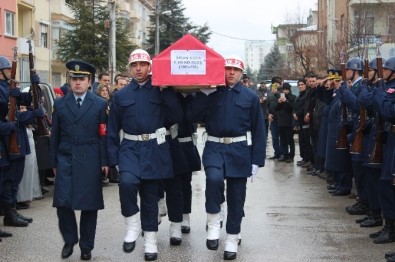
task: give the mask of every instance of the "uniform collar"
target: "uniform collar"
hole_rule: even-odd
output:
[[[149,89],[153,88],[152,87],[151,82],[151,78],[147,78],[149,79],[144,83],[142,84],[144,85],[140,85],[134,78],[131,83],[131,87],[134,89],[139,89],[137,88],[143,87]]]
[[[86,96],[87,92],[86,91],[83,95],[79,96],[77,96],[77,95],[73,93],[74,99],[77,101],[78,98],[81,98],[81,102],[82,104]]]

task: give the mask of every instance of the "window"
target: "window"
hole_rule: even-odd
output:
[[[5,11],[5,34],[10,36],[14,36],[15,34],[15,13],[9,12],[10,11]]]
[[[374,12],[370,10],[369,10],[365,12],[365,34],[369,35],[373,35],[374,33],[374,23],[375,21],[374,16]]]
[[[395,16],[389,16],[388,19],[388,33],[389,35],[393,35],[394,37],[395,33]]]
[[[44,24],[41,23],[40,26],[40,46],[43,47],[47,48],[48,46],[48,25]]]
[[[354,25],[354,29],[357,34],[361,34],[372,35],[374,34],[374,23],[375,21],[374,12],[370,10],[366,10],[368,11],[355,11],[354,15],[355,17]]]

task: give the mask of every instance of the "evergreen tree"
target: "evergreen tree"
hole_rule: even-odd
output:
[[[258,79],[263,80],[270,79],[274,76],[281,76],[282,78],[283,73],[284,63],[284,59],[280,53],[279,50],[278,45],[275,43],[270,52],[265,58],[263,64],[262,64],[258,74]]]
[[[69,22],[72,30],[66,32],[61,37],[59,43],[59,57],[62,62],[66,62],[73,59],[83,60],[91,64],[99,71],[108,71],[109,37],[109,31],[105,26],[105,21],[109,19],[108,7],[94,4],[94,0],[91,1],[71,1],[70,3],[75,15],[74,19]],[[121,19],[118,18],[116,22],[116,62],[117,66],[116,70],[121,72],[124,71],[127,64],[126,58],[131,51],[137,47],[130,42],[130,34]]]
[[[182,5],[181,0],[160,0],[160,12],[170,10],[172,15],[165,15],[159,14],[159,21],[160,24],[159,29],[159,33],[160,43],[159,52],[165,49],[178,40],[184,35],[188,33],[192,34],[204,43],[207,43],[211,35],[211,33],[207,24],[200,26],[193,25],[189,20],[189,19],[185,17],[183,13],[185,9]],[[153,55],[155,52],[155,41],[156,29],[154,25],[150,31],[148,40],[146,44],[147,48],[147,52]],[[155,13],[150,16],[151,24],[155,25],[156,17]]]

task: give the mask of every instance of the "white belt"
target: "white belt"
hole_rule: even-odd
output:
[[[125,133],[124,134],[124,138],[129,140],[136,141],[146,141],[150,140],[155,139],[157,138],[156,133],[146,134],[137,135],[133,135]]]
[[[309,128],[309,124],[305,125],[302,125],[302,128],[305,129]]]
[[[178,138],[178,140],[180,143],[191,142],[192,142],[192,137],[184,137],[182,138]]]
[[[238,142],[246,141],[247,139],[248,138],[244,135],[245,136],[233,137],[216,137],[208,135],[207,139],[208,141],[220,143],[227,144]]]

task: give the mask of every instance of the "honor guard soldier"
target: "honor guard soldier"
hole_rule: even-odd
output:
[[[64,96],[55,100],[52,116],[52,125],[50,143],[51,164],[56,177],[54,187],[53,206],[57,208],[57,213],[59,221],[59,228],[64,241],[61,257],[66,258],[72,255],[74,245],[79,242],[82,260],[91,260],[91,251],[94,247],[94,243],[97,221],[98,210],[104,208],[101,179],[103,174],[107,175],[106,124],[107,119],[106,110],[106,101],[100,97],[88,91],[95,71],[93,66],[83,61],[72,60],[65,64],[69,72],[69,80],[71,91]],[[78,228],[74,210],[81,210],[80,223],[79,222],[80,236],[78,236]]]
[[[385,186],[380,179],[381,167],[381,161],[376,161],[372,158],[375,154],[376,149],[382,148],[381,144],[376,146],[376,142],[380,143],[381,130],[381,118],[373,106],[373,90],[377,88],[383,88],[384,80],[379,77],[377,57],[370,60],[369,65],[368,79],[367,80],[368,87],[362,89],[358,97],[358,102],[367,109],[367,114],[366,127],[364,128],[363,161],[364,168],[362,170],[366,180],[365,184],[369,203],[369,213],[365,216],[355,221],[360,224],[361,227],[371,227],[382,226],[383,222],[382,213],[387,213],[387,211],[381,209],[380,200],[385,202],[386,196],[380,197],[378,196],[386,191],[384,190],[380,190],[381,186]],[[384,63],[385,59],[381,59]]]
[[[129,66],[133,79],[131,83],[122,89],[116,92],[113,98],[110,110],[108,130],[108,153],[110,166],[117,166],[120,174],[119,189],[122,215],[124,216],[126,231],[123,246],[124,252],[133,252],[141,227],[144,231],[145,261],[152,261],[157,259],[157,247],[156,236],[158,229],[158,190],[161,179],[171,178],[174,174],[170,152],[169,144],[166,140],[165,122],[177,123],[181,121],[183,116],[182,109],[174,91],[170,88],[161,88],[152,86],[149,74],[151,65],[149,53],[141,49],[136,49],[129,56]],[[140,194],[141,226],[138,217],[139,208],[137,200],[138,193]],[[120,138],[120,130],[125,134]]]
[[[6,57],[0,56],[0,116],[1,122],[5,125],[4,132],[9,135],[12,131],[16,136],[16,145],[18,149],[17,153],[10,151],[10,136],[3,136],[2,144],[6,145],[7,153],[1,155],[3,158],[8,157],[8,161],[9,165],[3,167],[2,178],[2,189],[0,199],[2,205],[5,211],[4,222],[4,226],[23,227],[27,226],[34,220],[20,214],[16,211],[16,207],[18,186],[22,179],[25,165],[25,156],[31,153],[26,130],[26,125],[33,123],[36,118],[44,116],[44,112],[42,108],[32,111],[21,112],[16,109],[21,105],[30,106],[32,101],[31,93],[22,93],[18,87],[10,88],[10,80],[15,81],[15,79],[11,79],[11,70],[12,66],[10,62]],[[9,114],[9,110],[15,110],[15,123],[11,123],[8,118]],[[13,109],[9,108],[10,95],[16,100],[16,107]],[[38,75],[37,75],[32,80],[35,84],[40,82]]]
[[[226,200],[228,208],[226,226],[227,235],[225,242],[224,260],[230,260],[237,259],[238,235],[241,230],[241,222],[244,215],[244,206],[246,194],[246,186],[247,178],[256,175],[259,168],[265,165],[266,139],[264,120],[258,97],[252,90],[246,88],[239,82],[244,68],[244,63],[240,57],[233,56],[225,59],[225,78],[226,86],[215,89],[201,89],[192,102],[192,122],[203,121],[206,127],[207,135],[203,156],[203,160],[206,176],[206,205],[208,232],[206,245],[209,250],[217,250],[219,245],[220,229],[220,216],[221,204],[225,188],[224,183],[226,178]]]
[[[384,227],[379,231],[371,234],[370,237],[374,238],[374,242],[375,244],[395,242],[395,193],[394,189],[395,163],[394,155],[395,145],[395,57],[390,57],[383,65],[383,78],[386,82],[384,88],[375,88],[373,91],[373,105],[383,119],[383,141],[382,164],[379,188],[380,198],[380,202],[385,223]],[[390,261],[395,261],[395,257],[393,257]]]
[[[342,103],[346,105],[348,111],[351,116],[351,121],[349,121],[351,128],[351,132],[348,137],[349,144],[353,145],[356,140],[358,126],[366,119],[362,120],[360,118],[361,105],[358,103],[357,99],[362,89],[367,88],[363,81],[364,62],[360,57],[355,57],[348,60],[346,64],[346,79],[352,82],[351,88],[348,88],[347,82],[343,82],[339,90]],[[366,188],[366,179],[363,173],[363,163],[362,152],[355,152],[351,145],[350,149],[352,168],[352,172],[358,196],[358,201],[351,206],[346,207],[346,211],[351,215],[364,215],[369,211],[368,200]],[[361,145],[362,141],[360,141]]]

